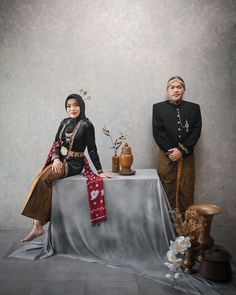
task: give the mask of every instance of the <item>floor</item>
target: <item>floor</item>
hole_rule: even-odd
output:
[[[20,247],[21,243],[19,241],[22,236],[26,233],[26,230],[6,229],[0,229],[0,295],[11,295],[15,294],[34,295],[75,295],[119,295],[162,295],[182,294],[181,292],[157,282],[119,269],[81,261],[55,256],[42,260],[35,261],[12,258],[7,258],[8,253]],[[215,243],[225,247],[231,253],[233,262],[236,262],[236,257],[234,249],[236,248],[236,227],[216,226],[212,228],[212,235],[215,239]]]

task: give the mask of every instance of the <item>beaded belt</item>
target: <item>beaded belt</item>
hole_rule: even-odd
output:
[[[84,152],[78,152],[72,151],[68,151],[67,157],[84,157]]]

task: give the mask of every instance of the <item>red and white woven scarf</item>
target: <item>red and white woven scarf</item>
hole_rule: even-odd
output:
[[[90,218],[92,225],[100,224],[102,222],[106,221],[106,213],[105,202],[104,193],[103,182],[102,178],[94,173],[91,169],[89,165],[89,163],[86,157],[84,155],[84,175],[86,178],[89,205],[90,209]]]
[[[102,178],[95,174],[90,167],[89,163],[86,157],[84,155],[84,175],[86,179],[87,191],[88,195],[88,199],[90,210],[90,217],[91,223],[94,227],[94,225],[99,225],[107,219],[106,212],[104,193],[103,182]],[[43,169],[50,164],[52,156],[55,150],[60,144],[60,140],[55,142],[54,142],[51,148],[44,166]]]

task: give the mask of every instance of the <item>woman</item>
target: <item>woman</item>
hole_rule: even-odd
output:
[[[51,212],[52,182],[58,179],[79,174],[82,172],[84,165],[84,151],[87,146],[89,155],[98,173],[101,178],[111,177],[103,173],[103,172],[97,151],[95,140],[94,125],[85,117],[85,104],[81,96],[77,94],[70,94],[65,101],[65,109],[70,118],[65,118],[61,123],[55,138],[54,145],[49,158],[45,165],[46,167],[36,178],[32,184],[27,197],[27,200],[21,213],[23,215],[33,218],[33,227],[29,234],[20,241],[24,242],[28,242],[44,234],[43,225],[47,223],[50,219]]]

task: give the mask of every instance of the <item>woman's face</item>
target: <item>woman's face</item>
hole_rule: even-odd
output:
[[[72,98],[71,98],[69,99],[68,100],[66,106],[66,110],[68,114],[71,118],[77,118],[80,114],[80,107],[76,99]]]

